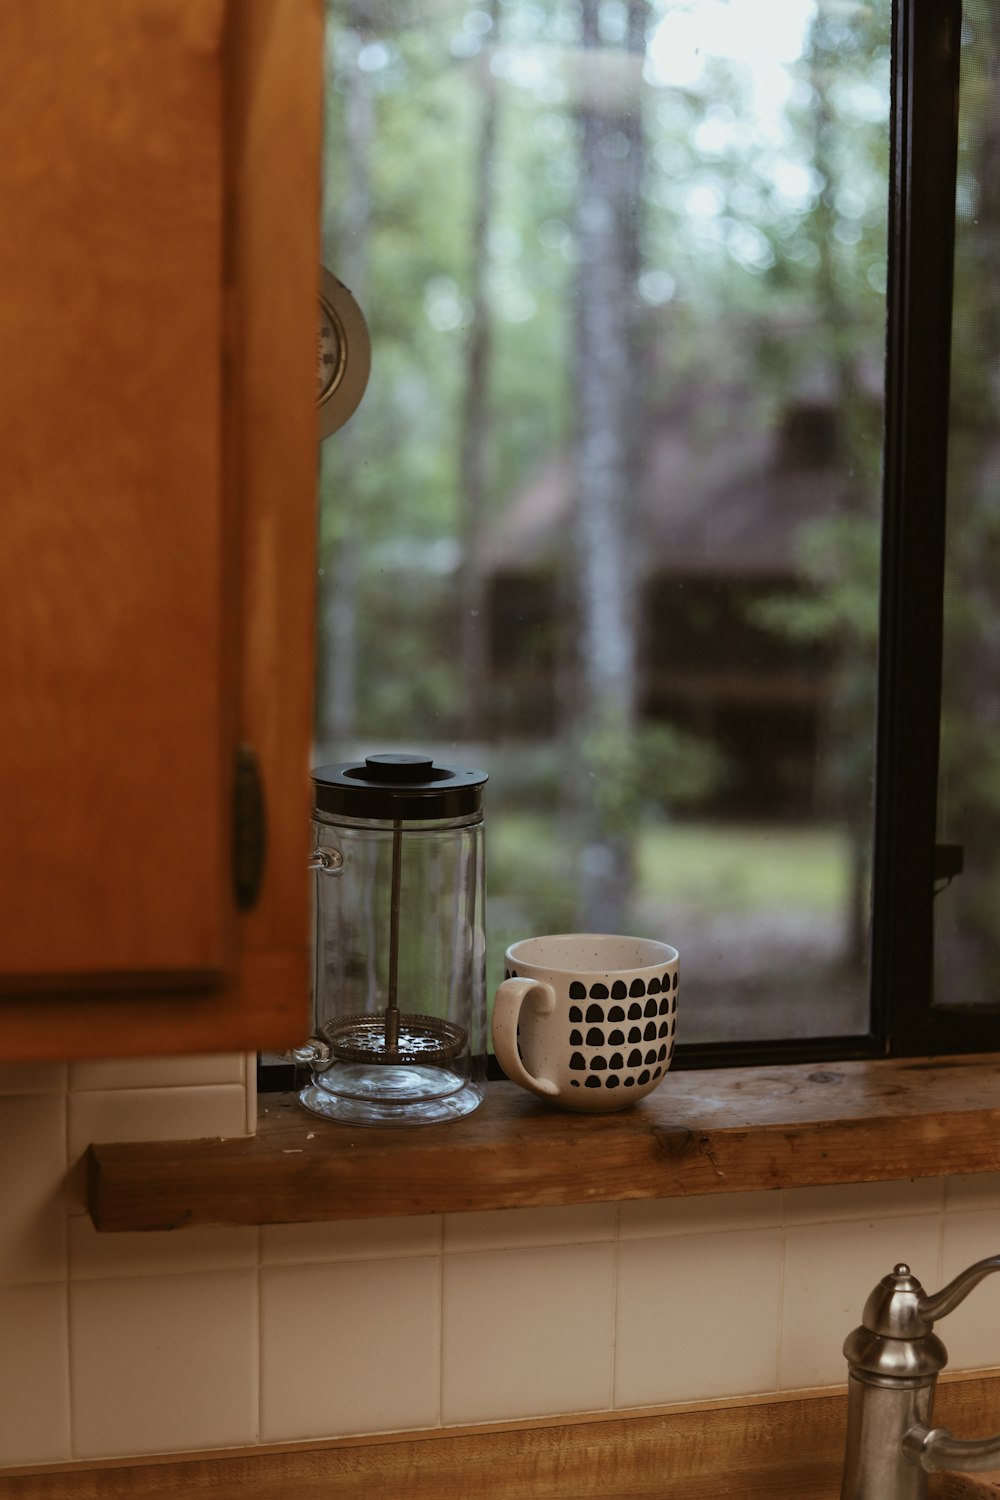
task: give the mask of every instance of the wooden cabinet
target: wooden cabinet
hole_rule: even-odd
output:
[[[315,361],[323,0],[45,0],[11,0],[0,9],[0,222],[0,806],[0,1060],[286,1046],[305,1035],[308,985],[308,772],[311,735],[316,456]],[[259,891],[253,893],[254,793],[262,794],[265,834]]]

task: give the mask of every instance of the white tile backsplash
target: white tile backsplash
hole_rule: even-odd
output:
[[[649,1199],[626,1202],[622,1205],[621,1234],[623,1239],[693,1234],[779,1226],[783,1219],[783,1192],[764,1192],[700,1195],[670,1199]]]
[[[945,1205],[949,1210],[988,1209],[1000,1209],[1000,1173],[981,1173],[948,1178],[945,1184]]]
[[[67,1162],[65,1094],[0,1096],[0,1284],[61,1281],[66,1277],[66,1174]]]
[[[296,1264],[438,1254],[441,1248],[442,1216],[415,1216],[384,1220],[341,1221],[263,1226],[261,1230],[261,1261],[263,1265]]]
[[[282,1442],[387,1430],[434,1427],[440,1422],[440,1257],[427,1257],[264,1268],[260,1274],[261,1336],[261,1441]]]
[[[0,1063],[0,1095],[19,1094],[64,1093],[67,1087],[68,1067],[67,1063],[26,1063],[22,1064]]]
[[[69,1086],[71,1090],[130,1089],[221,1084],[243,1084],[246,1076],[246,1053],[221,1054],[79,1061],[69,1064]]]
[[[949,1368],[977,1368],[1000,1365],[1000,1277],[994,1275],[988,1277],[973,1290],[969,1297],[952,1312],[938,1330],[949,1350]],[[965,1268],[983,1258],[1000,1253],[1000,1208],[950,1212],[944,1219],[943,1255],[939,1282],[934,1282],[914,1267],[928,1292],[934,1292]]]
[[[841,1347],[848,1333],[860,1323],[865,1301],[875,1285],[900,1262],[907,1262],[928,1288],[936,1284],[940,1274],[942,1217],[939,1213],[920,1216],[820,1222],[790,1226],[785,1232],[784,1269],[779,1387],[789,1389],[844,1382],[848,1374]]]
[[[233,1053],[221,1058],[0,1068],[0,1317],[6,1357],[0,1364],[0,1467],[298,1441],[714,1399],[844,1381],[842,1346],[873,1286],[899,1259],[908,1260],[929,1290],[1000,1245],[1000,1175],[379,1220],[99,1236],[66,1186],[66,1172],[90,1141],[241,1135],[253,1126],[254,1060]],[[950,1317],[944,1333],[952,1370],[1000,1364],[1000,1276]]]
[[[444,1249],[450,1251],[522,1248],[534,1246],[569,1244],[615,1239],[620,1207],[614,1203],[599,1204],[530,1208],[445,1215],[444,1223]]]
[[[258,1435],[258,1301],[256,1272],[234,1271],[72,1282],[70,1289],[70,1329],[73,1455],[80,1459],[147,1453],[165,1453],[254,1444]]]
[[[446,1254],[443,1259],[442,1418],[447,1425],[606,1409],[611,1405],[614,1343],[615,1249],[611,1242]]]
[[[246,1109],[244,1089],[241,1084],[108,1089],[73,1092],[69,1094],[69,1147],[71,1159],[75,1159],[93,1142],[245,1136]]]
[[[629,1407],[770,1391],[776,1388],[779,1350],[779,1307],[781,1276],[781,1232],[779,1228],[739,1229],[724,1232],[636,1239],[620,1244],[614,1405]]]
[[[860,1219],[866,1220],[895,1217],[907,1214],[923,1215],[940,1212],[944,1202],[944,1179],[934,1178],[812,1187],[787,1190],[785,1194],[785,1222],[789,1224]]]
[[[67,1297],[65,1284],[0,1288],[0,1324],[3,1354],[0,1360],[0,1465],[56,1463],[71,1458],[70,1423],[69,1339],[67,1321]]]
[[[259,1230],[255,1227],[197,1227],[181,1231],[98,1233],[88,1216],[75,1216],[69,1222],[69,1253],[70,1275],[73,1280],[115,1279],[123,1277],[156,1276],[201,1271],[256,1268],[259,1262]]]

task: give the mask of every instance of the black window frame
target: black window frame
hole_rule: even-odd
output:
[[[885,390],[880,605],[875,750],[870,961],[870,1027],[865,1034],[770,1040],[677,1044],[673,1066],[684,1068],[744,1066],[1000,1050],[1000,1014],[934,1008],[934,895],[942,857],[936,842],[943,638],[947,474],[962,0],[895,0],[892,9]],[[290,1087],[292,1068],[269,1064],[259,1069],[262,1088]],[[491,1057],[491,1076],[503,1076]]]

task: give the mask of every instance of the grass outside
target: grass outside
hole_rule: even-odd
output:
[[[686,907],[708,903],[716,910],[739,912],[795,909],[809,913],[840,912],[849,897],[849,844],[844,830],[832,828],[798,828],[682,824],[652,826],[641,831],[638,854],[639,886],[643,894],[682,902]]]
[[[646,822],[640,830],[637,858],[639,897],[678,902],[687,907],[706,905],[714,911],[750,912],[792,908],[815,913],[841,910],[849,894],[849,849],[843,829]],[[489,894],[527,904],[542,895],[544,907],[564,896],[567,910],[572,906],[565,888],[571,879],[572,863],[552,822],[541,814],[504,814],[492,819],[488,834]]]
[[[686,978],[682,1039],[696,1041],[850,1033],[863,1027],[866,1000],[863,969],[845,951],[850,895],[850,841],[843,828],[649,822],[641,829],[637,853],[638,881],[630,930],[639,935],[666,937],[680,946]],[[539,811],[492,816],[488,834],[488,993],[503,976],[503,951],[513,940],[542,933],[576,930],[572,848],[562,840],[554,822]]]

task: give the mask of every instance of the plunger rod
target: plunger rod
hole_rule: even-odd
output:
[[[390,934],[388,1000],[385,1018],[385,1043],[387,1052],[398,1052],[400,1019],[398,1000],[398,962],[402,842],[402,826],[399,819],[394,822],[393,837],[390,912]]]

